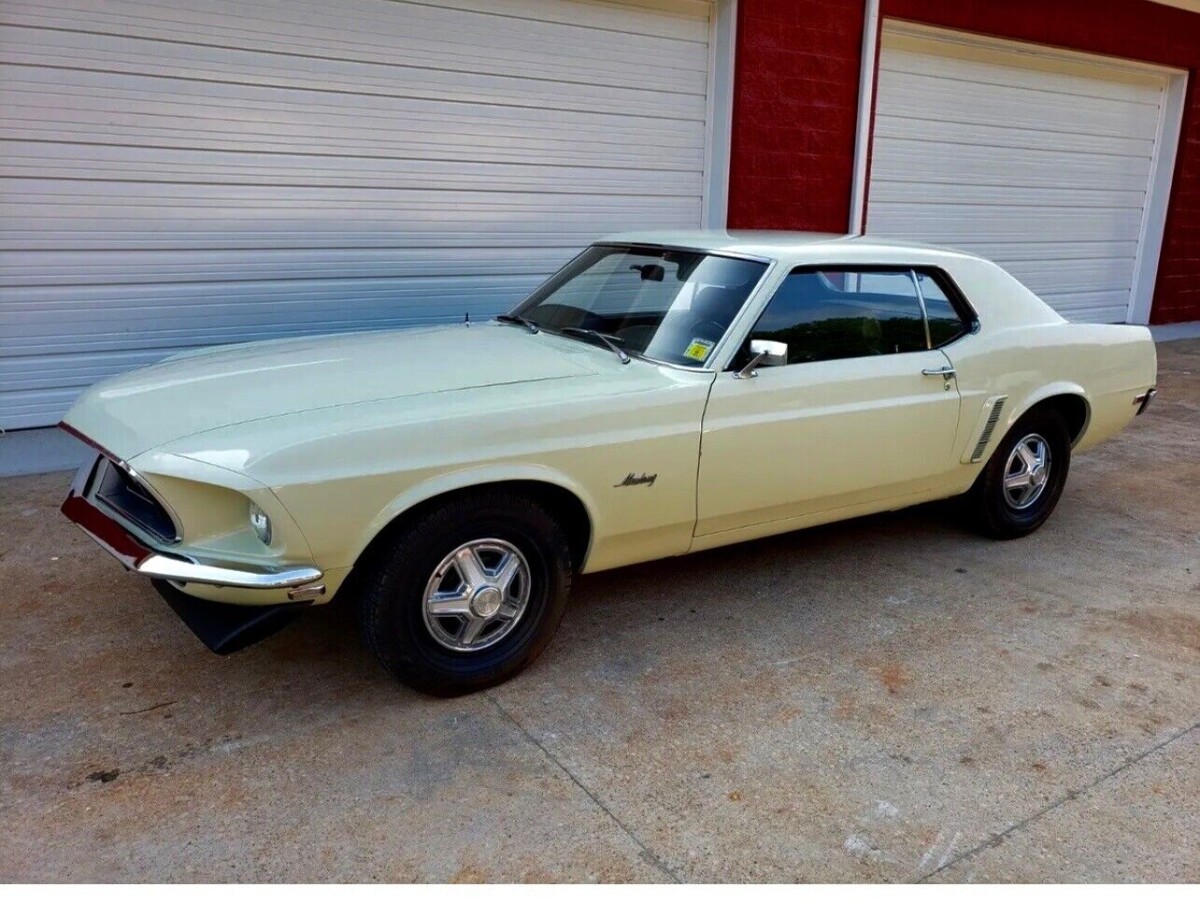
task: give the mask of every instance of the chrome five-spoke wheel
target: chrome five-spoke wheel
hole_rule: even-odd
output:
[[[390,672],[408,685],[433,695],[450,696],[487,688],[509,678],[528,666],[550,642],[564,614],[572,576],[571,549],[560,521],[527,491],[500,485],[455,492],[387,532],[361,563],[358,596],[360,622],[367,645]]]
[[[1013,510],[1024,510],[1036,503],[1044,491],[1049,479],[1051,460],[1050,446],[1047,440],[1038,434],[1029,434],[1016,443],[1007,460],[1003,480],[1004,496],[1007,503]]]
[[[529,603],[531,589],[530,568],[522,552],[509,542],[492,537],[466,542],[444,557],[430,578],[424,591],[423,608],[425,624],[434,640],[444,647],[454,651],[473,652],[489,647],[500,641],[518,625]]]
[[[1021,417],[1002,438],[965,499],[965,508],[978,528],[987,535],[1003,540],[1018,538],[1029,534],[1041,527],[1054,510],[1063,491],[1069,471],[1071,458],[1071,436],[1059,411],[1046,406],[1036,406]]]

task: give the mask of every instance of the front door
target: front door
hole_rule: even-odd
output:
[[[747,337],[787,343],[787,364],[759,368],[754,378],[737,378],[732,371],[720,374],[712,388],[703,426],[699,477],[697,536],[826,513],[913,495],[932,489],[955,464],[952,454],[959,416],[959,396],[948,357],[933,344],[953,339],[954,326],[935,322],[933,341],[918,284],[940,305],[944,296],[928,273],[879,268],[842,270],[799,269],[787,277]],[[959,315],[947,301],[944,308],[955,319]]]

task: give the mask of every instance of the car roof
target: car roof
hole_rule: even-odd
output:
[[[975,257],[967,252],[908,241],[860,235],[808,232],[699,230],[649,230],[618,233],[605,236],[597,243],[647,244],[786,260],[791,263],[818,262],[870,262],[875,255],[880,263],[898,262],[902,259],[918,262],[948,257]]]
[[[861,266],[934,267],[947,272],[982,320],[991,328],[1063,321],[1061,317],[1025,286],[996,263],[970,252],[907,241],[860,235],[778,231],[672,230],[647,230],[611,234],[597,243],[647,245],[733,255],[773,262],[789,271],[793,268],[813,266],[830,269]]]

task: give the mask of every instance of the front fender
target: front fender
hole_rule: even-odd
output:
[[[566,490],[580,501],[588,515],[593,536],[601,529],[599,506],[589,491],[580,483],[566,474],[549,466],[527,463],[511,463],[475,466],[436,475],[410,486],[387,504],[373,517],[361,536],[354,554],[356,559],[384,528],[405,512],[424,502],[457,490],[509,482],[536,482],[550,485]]]

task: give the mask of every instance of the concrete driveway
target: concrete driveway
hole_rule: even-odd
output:
[[[427,700],[389,681],[360,647],[348,612],[323,608],[259,647],[225,659],[205,652],[147,585],[128,575],[56,513],[66,475],[1,480],[0,721],[0,878],[11,880],[1200,880],[1200,341],[1161,345],[1159,402],[1118,439],[1075,462],[1063,502],[1046,528],[1022,542],[994,543],[963,532],[939,505],[581,579],[558,638],[535,668],[500,689],[454,701]]]

